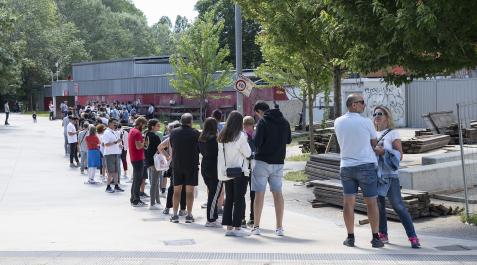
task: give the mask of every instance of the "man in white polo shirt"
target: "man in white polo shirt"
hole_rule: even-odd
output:
[[[102,137],[102,142],[104,145],[104,155],[108,176],[108,180],[107,185],[106,192],[111,193],[116,191],[123,192],[124,190],[119,187],[118,180],[118,175],[119,161],[118,156],[121,154],[122,150],[121,146],[119,144],[122,140],[118,137],[114,130],[118,121],[114,119],[110,119],[108,123],[108,127],[104,133]],[[113,180],[115,185],[114,191],[110,186]]]
[[[368,216],[371,227],[373,237],[371,242],[372,246],[377,248],[385,246],[379,239],[378,233],[379,219],[379,215],[377,203],[377,161],[376,156],[373,150],[377,142],[377,134],[371,120],[360,115],[365,109],[365,103],[363,97],[358,94],[350,94],[347,99],[346,104],[348,112],[335,120],[335,130],[341,152],[340,173],[344,196],[344,205],[343,214],[348,236],[343,244],[352,248],[355,242],[354,233],[354,216],[355,198],[360,186],[368,211]]]

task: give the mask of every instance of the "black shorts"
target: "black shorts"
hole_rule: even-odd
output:
[[[147,171],[148,166],[147,168],[145,161],[144,164],[142,177],[144,177],[141,179],[148,179],[148,169]]]
[[[191,186],[198,186],[198,168],[190,170],[179,169],[173,168],[172,172],[173,174],[173,180],[174,186],[180,186],[184,185]]]

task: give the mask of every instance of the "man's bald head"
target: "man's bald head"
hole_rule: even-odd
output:
[[[360,101],[364,99],[363,98],[362,95],[358,94],[353,94],[355,93],[348,95],[346,102],[346,105],[348,109],[352,106],[352,104]]]

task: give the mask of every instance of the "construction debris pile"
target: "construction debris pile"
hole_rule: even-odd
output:
[[[327,153],[325,154],[311,155],[309,161],[307,161],[305,169],[305,173],[309,176],[309,180],[319,180],[336,179],[340,179],[339,173],[340,169],[340,155],[336,153]]]
[[[453,112],[454,111],[443,111],[441,112],[435,112],[426,114],[422,116],[430,132],[435,135],[435,134],[448,135],[450,136],[450,144],[459,144],[459,128],[457,119]],[[477,122],[475,120],[469,124],[463,124],[462,132],[463,140],[464,144],[473,144],[477,143]]]
[[[402,146],[404,154],[412,154],[423,153],[432,150],[440,148],[446,146],[449,142],[451,137],[448,135],[421,135],[410,139],[402,140]]]

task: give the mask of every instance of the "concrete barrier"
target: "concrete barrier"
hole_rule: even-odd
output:
[[[409,168],[399,169],[399,175],[400,181],[403,188],[408,189],[425,190],[423,191],[435,192],[450,191],[464,188],[462,173],[461,161],[452,161],[450,162],[444,162],[436,164],[417,166]],[[475,176],[475,172],[471,172],[477,167],[477,160],[466,160],[466,168],[468,175],[471,174]],[[476,177],[468,177],[467,180],[469,185],[476,185],[477,181]]]
[[[459,151],[454,151],[456,152],[451,152],[442,154],[423,156],[421,162],[422,160],[422,165],[426,165],[435,164],[454,161],[459,161],[461,160],[461,156]],[[477,153],[473,153],[470,151],[464,151],[464,155],[465,159],[470,159],[477,160]]]

